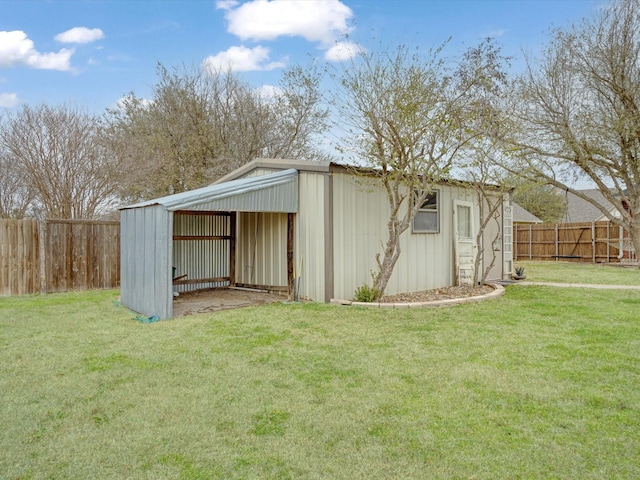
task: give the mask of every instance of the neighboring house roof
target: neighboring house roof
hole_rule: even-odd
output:
[[[544,223],[541,219],[528,211],[522,207],[518,204],[512,201],[511,204],[512,207],[513,223],[526,224],[535,224]]]
[[[566,196],[566,207],[565,214],[561,220],[561,223],[570,223],[591,222],[607,220],[606,216],[596,207],[591,203],[567,191]],[[614,205],[608,200],[604,196],[599,189],[586,189],[579,191],[606,208],[610,212],[615,213],[616,209]]]

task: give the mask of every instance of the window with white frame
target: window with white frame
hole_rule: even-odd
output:
[[[434,190],[428,194],[414,218],[412,224],[412,233],[439,233],[439,190]],[[415,192],[415,196],[418,197],[418,192]]]

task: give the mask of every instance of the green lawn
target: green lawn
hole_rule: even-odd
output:
[[[0,478],[7,479],[406,479],[500,479],[515,478],[636,479],[640,471],[640,292],[509,286],[505,296],[493,301],[438,309],[384,310],[311,304],[281,305],[228,311],[148,324],[136,322],[132,313],[114,304],[117,292],[102,291],[0,299]]]
[[[516,261],[515,264],[525,266],[525,272],[527,276],[527,281],[542,282],[549,282],[595,284],[640,285],[640,269],[616,265],[563,262],[521,261]]]

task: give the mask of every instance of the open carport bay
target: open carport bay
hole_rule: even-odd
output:
[[[182,293],[178,297],[174,297],[173,307],[174,317],[190,315],[244,307],[264,305],[270,303],[285,301],[288,300],[286,296],[259,290],[255,290],[231,288],[215,288]]]

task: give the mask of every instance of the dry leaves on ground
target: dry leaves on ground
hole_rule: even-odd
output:
[[[480,286],[460,286],[446,287],[424,291],[391,295],[384,296],[380,301],[382,303],[400,303],[425,302],[459,298],[466,298],[488,294],[495,289],[487,284]]]

